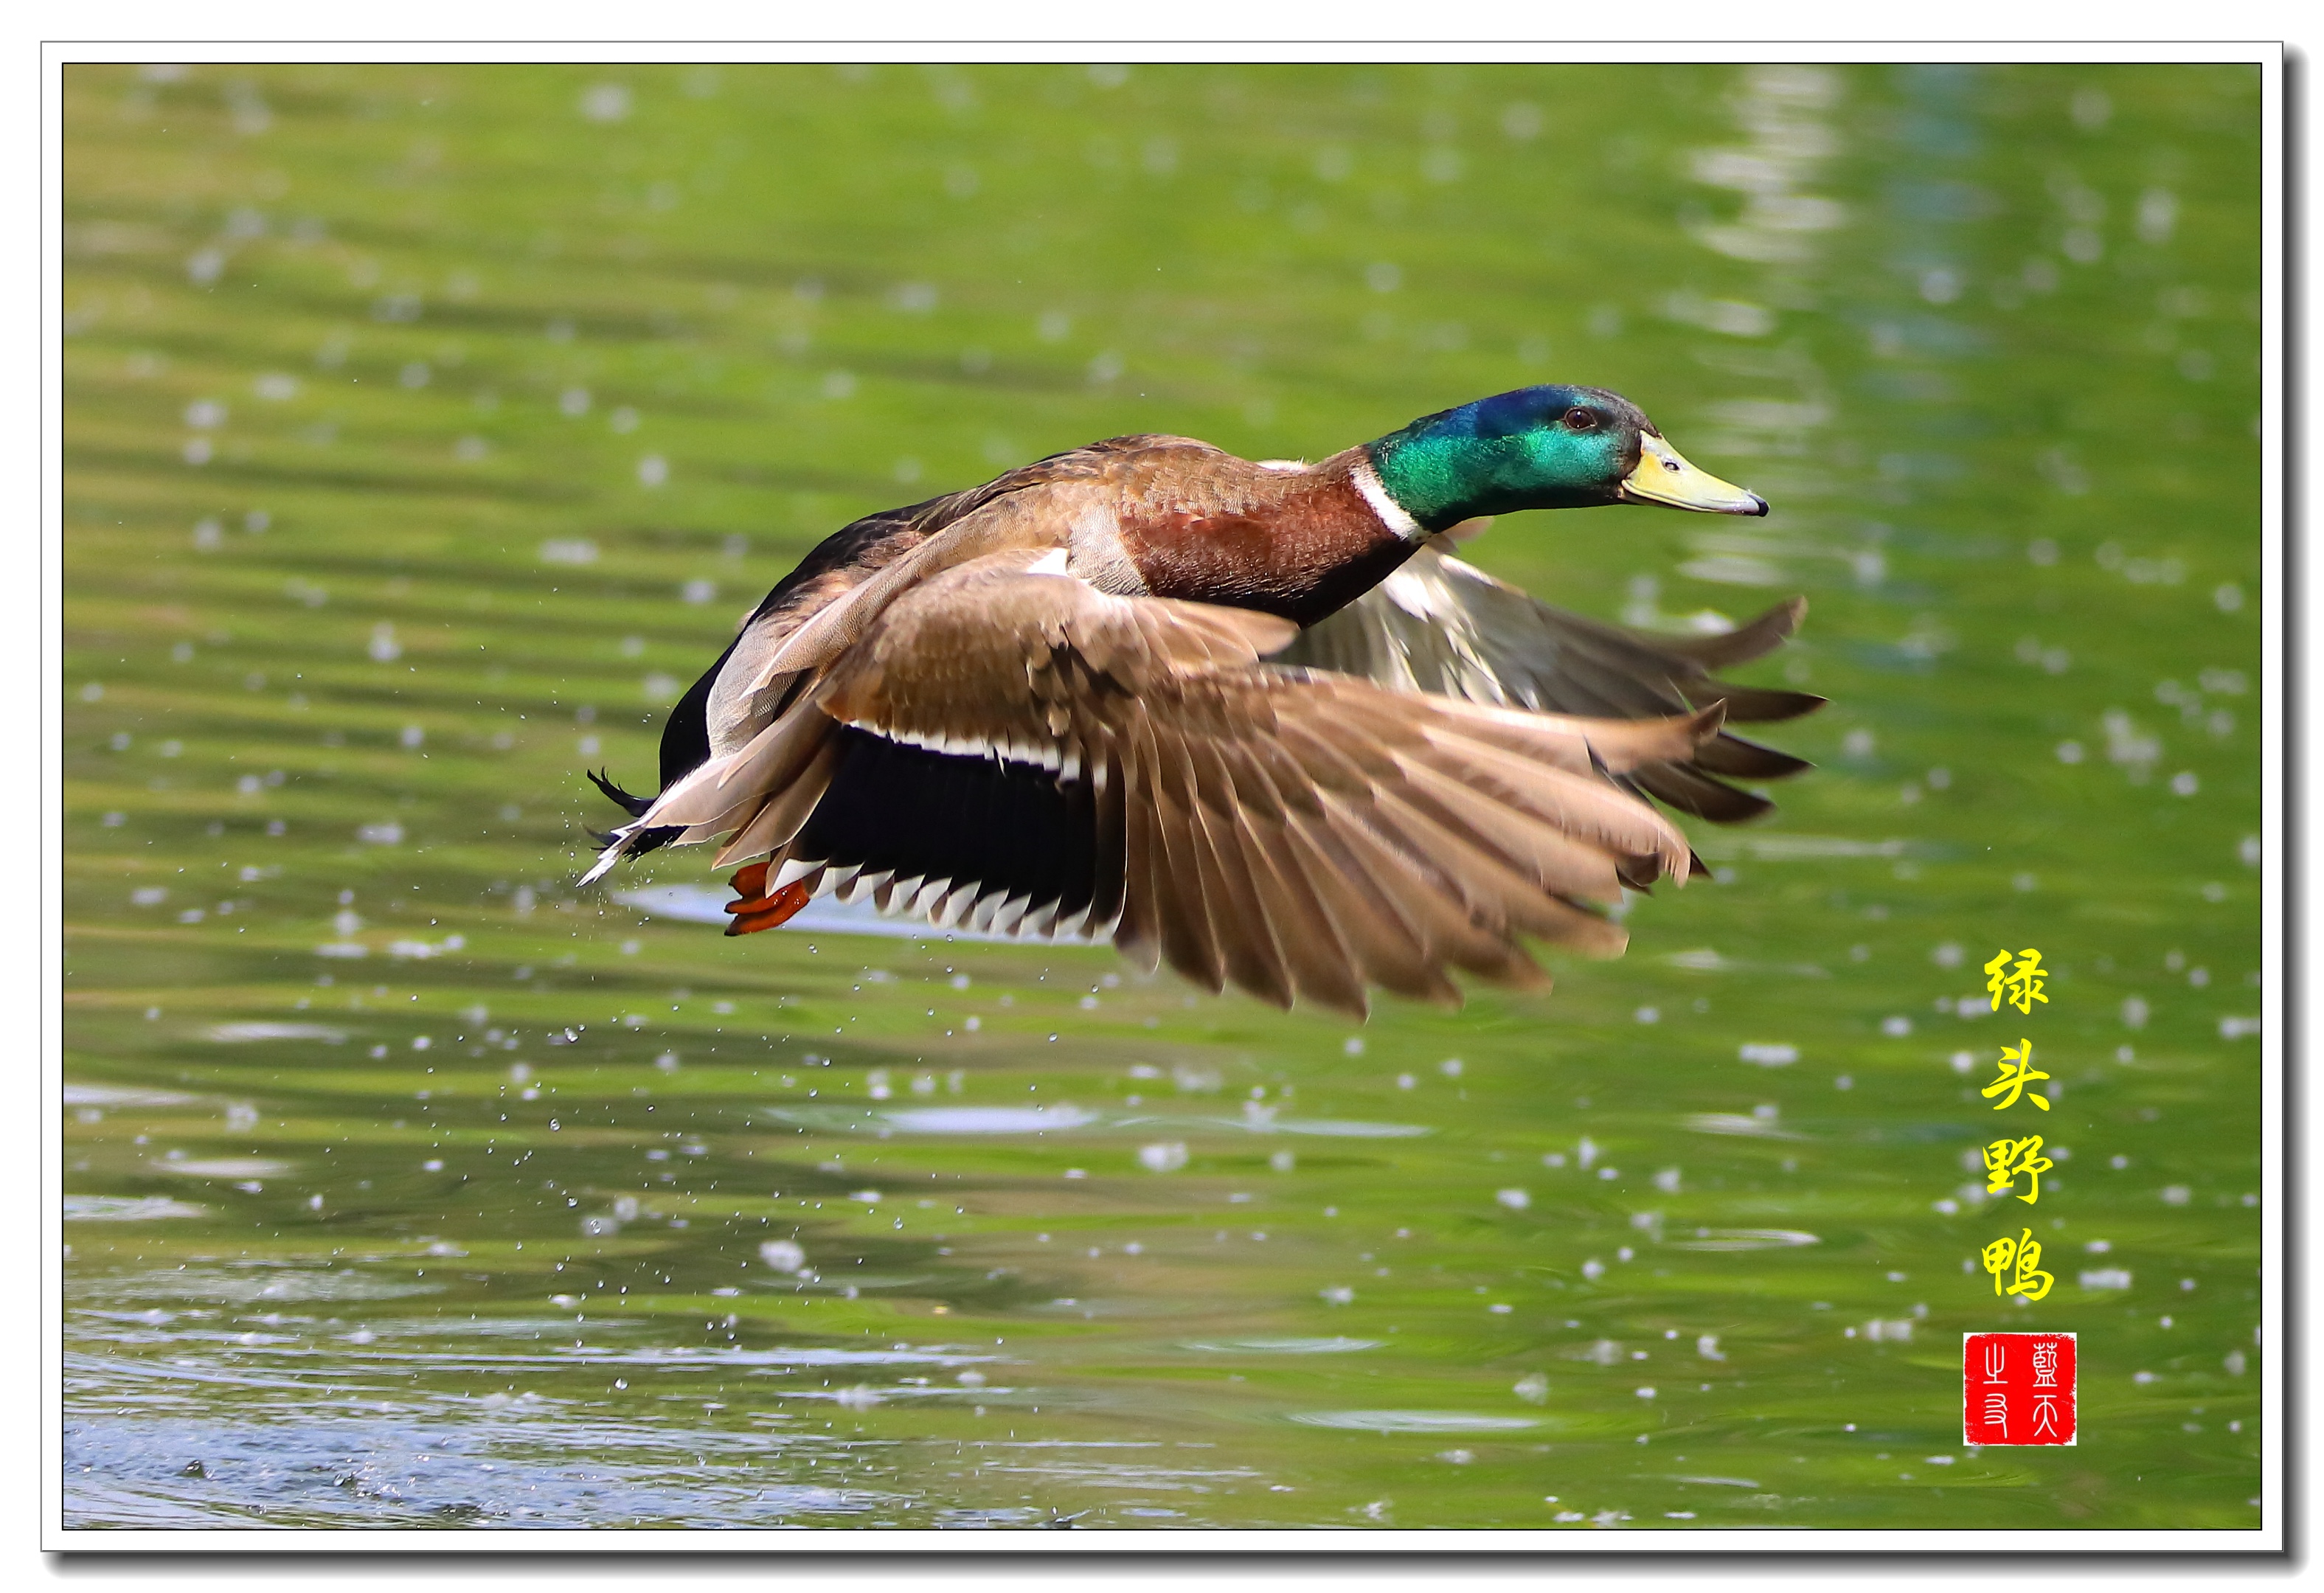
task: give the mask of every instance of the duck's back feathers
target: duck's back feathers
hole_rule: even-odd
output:
[[[1045,457],[970,488],[859,518],[824,539],[772,588],[744,621],[735,639],[676,704],[660,740],[660,787],[664,791],[714,754],[737,746],[770,717],[755,685],[769,658],[815,614],[842,599],[931,539],[996,500],[1045,483],[1099,476],[1131,456],[1157,448],[1218,451],[1194,439],[1158,435],[1133,435],[1104,440]]]
[[[1435,695],[1589,718],[1659,718],[1720,703],[1730,723],[1781,721],[1811,712],[1825,700],[1809,694],[1734,685],[1710,671],[1764,656],[1791,634],[1805,613],[1805,599],[1794,597],[1733,631],[1702,638],[1653,638],[1551,607],[1456,557],[1429,547],[1356,602],[1302,633],[1279,659],[1353,675],[1393,690]],[[1811,767],[1802,760],[1723,732],[1683,760],[1644,762],[1627,777],[1633,785],[1685,813],[1725,823],[1767,812],[1772,803],[1714,777],[1771,779]]]

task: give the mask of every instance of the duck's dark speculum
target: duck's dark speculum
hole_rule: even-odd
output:
[[[856,868],[868,876],[889,872],[899,881],[918,879],[978,886],[977,896],[1027,897],[1032,916],[1054,902],[1061,922],[1088,907],[1099,892],[1096,803],[1087,778],[1067,778],[1038,765],[994,758],[943,753],[904,744],[850,726],[838,730],[839,760],[829,791],[789,849],[797,858],[822,860],[831,869]]]

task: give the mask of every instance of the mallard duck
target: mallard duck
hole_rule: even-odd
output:
[[[1230,984],[1283,1007],[1301,999],[1361,1015],[1372,987],[1457,1005],[1452,969],[1523,987],[1545,983],[1525,939],[1615,956],[1627,935],[1606,910],[1630,890],[1702,870],[1682,831],[1648,799],[1720,822],[1769,806],[1719,777],[1775,778],[1807,765],[1726,733],[1724,722],[1791,718],[1822,699],[1718,681],[1711,672],[1778,646],[1805,612],[1796,598],[1729,634],[1682,640],[1646,637],[1547,607],[1443,550],[1503,511],[1645,503],[1721,514],[1765,515],[1765,500],[1690,465],[1635,404],[1598,388],[1536,385],[1444,410],[1316,463],[1246,460],[1183,436],[1120,437],[1047,457],[970,489],[857,520],[825,540],[771,591],[668,719],[656,797],[590,778],[629,813],[585,879],[658,845],[725,838],[716,865],[740,861],[729,935],[772,928],[824,892],[946,926],[1108,942],[1149,971],[1161,962],[1214,993]]]

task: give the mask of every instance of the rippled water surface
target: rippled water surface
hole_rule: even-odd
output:
[[[81,1528],[288,1525],[1936,1527],[2258,1525],[2262,1061],[2257,76],[2238,68],[895,68],[69,69],[66,78],[66,1157],[67,1519]],[[572,885],[608,807],[580,770],[649,783],[659,712],[794,558],[844,520],[1097,436],[1185,431],[1256,456],[1322,455],[1450,403],[1544,378],[1608,384],[1638,400],[1692,457],[1775,502],[1761,522],[1628,510],[1504,518],[1472,557],[1557,603],[1647,627],[1711,628],[1803,591],[1803,639],[1747,673],[1833,699],[1766,738],[1818,762],[1757,827],[1695,830],[1717,879],[1633,903],[1626,959],[1556,965],[1554,994],[1476,993],[1457,1015],[1387,999],[1364,1028],[1138,976],[1103,951],[919,937],[840,915],[728,941],[705,852],[659,852],[606,890]],[[2032,1326],[2080,1333],[2082,1442],[2070,1450],[1962,1447],[1959,1334]],[[2053,1078],[2039,1210],[1987,1200],[1977,1151],[1998,1120],[1976,1091],[2021,1035]],[[1978,1248],[2030,1222],[2057,1286],[2031,1308],[1996,1299]],[[1987,1012],[1979,963],[2032,944],[2055,971],[2032,1017]]]

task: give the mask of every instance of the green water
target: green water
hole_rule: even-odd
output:
[[[797,1526],[2254,1527],[2260,1524],[2260,1050],[2261,1006],[2258,78],[2234,68],[889,68],[68,69],[65,79],[66,1508],[74,1526]],[[678,910],[715,879],[702,849],[657,854],[608,892],[571,884],[613,812],[580,770],[649,786],[659,711],[794,558],[844,520],[1113,433],[1184,431],[1254,456],[1320,456],[1448,404],[1542,378],[1610,385],[1641,402],[1692,459],[1772,499],[1764,522],[1630,510],[1506,518],[1471,556],[1557,603],[1652,627],[1811,596],[1802,640],[1744,674],[1832,699],[1766,739],[1817,761],[1763,825],[1695,832],[1718,879],[1635,903],[1623,961],[1556,963],[1554,994],[1476,993],[1459,1015],[1386,1000],[1365,1028],[1135,976],[1106,952],[801,930],[729,941]],[[2081,1441],[2073,1450],[1962,1447],[1959,1334],[1998,1326],[2079,1332]],[[2052,1147],[2039,1207],[1985,1200],[1977,1149],[2003,1125]],[[2030,1223],[2057,1285],[2036,1306],[1996,1298],[1978,1248]],[[2052,968],[2047,1007],[1988,1014],[1978,964],[2030,944]],[[1997,1115],[1977,1091],[2021,1036],[2052,1077],[2053,1110]]]

